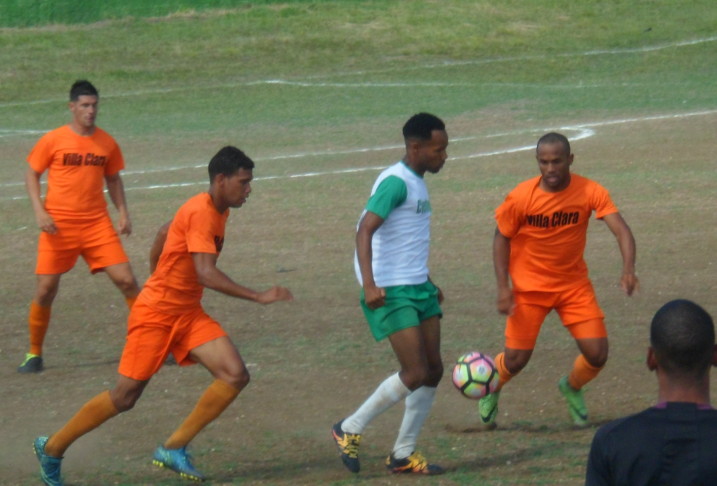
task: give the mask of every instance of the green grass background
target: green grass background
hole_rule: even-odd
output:
[[[364,439],[362,477],[346,478],[328,438],[328,425],[356,406],[395,365],[391,350],[370,340],[357,304],[351,258],[354,226],[378,170],[401,156],[400,127],[408,116],[423,109],[445,118],[451,138],[447,168],[429,181],[435,209],[431,273],[446,293],[443,345],[446,366],[469,346],[495,354],[502,345],[502,319],[495,313],[490,248],[493,209],[516,183],[536,173],[529,152],[503,153],[510,148],[530,146],[545,129],[562,129],[572,137],[582,132],[574,126],[588,123],[595,135],[575,143],[576,171],[605,183],[637,236],[642,292],[629,300],[615,289],[620,263],[613,237],[598,223],[591,226],[587,260],[611,329],[611,362],[587,395],[596,424],[648,406],[654,399],[654,379],[644,371],[645,322],[666,298],[688,295],[715,312],[715,227],[714,115],[686,115],[717,110],[717,12],[712,1],[494,1],[94,2],[20,2],[0,2],[0,234],[2,271],[7,277],[0,285],[0,360],[1,416],[0,483],[35,484],[35,466],[28,445],[34,436],[60,426],[85,400],[111,384],[123,338],[125,313],[115,289],[102,276],[88,277],[81,263],[63,279],[46,348],[48,370],[31,382],[14,373],[27,341],[24,322],[33,287],[35,225],[22,183],[25,157],[41,132],[67,122],[67,89],[76,78],[92,79],[102,94],[98,123],[117,138],[128,160],[124,178],[135,230],[124,242],[140,281],[147,277],[146,255],[155,231],[186,198],[206,187],[206,161],[225,143],[237,144],[257,161],[255,191],[246,207],[233,214],[220,266],[239,281],[258,288],[277,283],[288,285],[298,298],[294,304],[261,308],[207,292],[205,307],[231,331],[255,380],[227,414],[192,444],[199,465],[221,484],[397,484],[381,472],[381,463],[394,438],[400,406],[378,419]],[[554,385],[575,357],[573,343],[552,317],[544,328],[532,364],[503,392],[501,430],[491,434],[464,432],[476,423],[474,405],[456,395],[446,377],[420,445],[425,453],[452,469],[443,478],[419,480],[427,484],[580,484],[592,430],[571,431]],[[153,443],[171,430],[207,384],[207,374],[197,367],[161,371],[136,409],[76,443],[64,463],[69,484],[173,484],[173,478],[146,465]],[[334,172],[359,167],[373,170],[343,174]],[[312,172],[333,173],[322,176],[289,178]],[[27,399],[39,405],[28,412]]]

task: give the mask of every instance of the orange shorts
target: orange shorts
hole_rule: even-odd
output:
[[[93,274],[109,266],[129,262],[128,257],[125,253],[118,235],[108,214],[97,220],[86,222],[55,222],[58,230],[54,235],[44,232],[40,233],[38,245],[38,255],[35,274],[62,274],[72,269],[81,254]]]
[[[604,315],[598,304],[592,284],[588,282],[587,284],[560,292],[514,292],[514,299],[515,307],[512,315],[507,318],[505,334],[506,338],[506,347],[514,349],[532,350],[535,346],[540,329],[547,315],[551,310],[555,309],[564,325],[576,339],[598,338],[607,337],[607,333],[604,323]]]
[[[190,365],[195,363],[189,356],[190,351],[201,345],[227,335],[218,322],[207,315],[201,307],[185,313],[176,315],[155,311],[139,298],[133,306],[128,319],[128,332],[118,371],[122,375],[135,380],[144,381],[148,380],[161,368],[171,351],[179,365]]]

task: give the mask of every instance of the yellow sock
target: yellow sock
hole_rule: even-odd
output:
[[[51,313],[51,306],[41,306],[33,300],[30,305],[29,317],[28,318],[30,341],[30,348],[29,353],[40,356],[42,355],[42,351],[45,335],[49,326],[49,322]]]
[[[237,396],[241,391],[221,380],[217,379],[208,387],[197,403],[194,409],[176,431],[167,440],[163,446],[168,449],[177,449],[185,446],[208,424],[220,415]]]
[[[582,389],[582,387],[597,376],[603,367],[595,367],[591,365],[581,353],[575,360],[574,363],[573,368],[568,378],[568,383],[573,389],[578,390]]]
[[[104,391],[87,402],[60,430],[50,437],[45,446],[45,451],[47,455],[54,457],[62,457],[67,449],[75,440],[89,432],[119,413],[111,400],[109,391]]]

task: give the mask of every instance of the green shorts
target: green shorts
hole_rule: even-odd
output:
[[[438,301],[438,288],[429,281],[418,285],[402,285],[385,287],[386,297],[386,305],[374,310],[367,308],[363,289],[361,293],[360,303],[374,338],[379,341],[396,332],[406,328],[418,326],[422,322],[434,316],[442,317],[442,311]]]

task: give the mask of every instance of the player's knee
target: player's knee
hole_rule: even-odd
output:
[[[37,304],[44,307],[50,306],[53,302],[58,292],[59,286],[55,285],[39,283],[37,287],[35,297],[34,299]]]
[[[608,357],[608,353],[607,349],[605,349],[595,353],[591,353],[590,355],[585,355],[586,360],[592,367],[596,368],[600,368],[604,367],[607,361]]]
[[[111,397],[113,404],[120,414],[121,413],[131,410],[134,407],[141,395],[137,393],[127,393],[123,394],[112,394]]]
[[[400,378],[403,383],[408,389],[412,391],[417,389],[426,384],[429,374],[427,367],[416,367],[418,368],[407,370],[403,370],[400,374]]]
[[[443,364],[439,362],[439,364],[431,366],[429,368],[426,379],[424,385],[432,387],[436,387],[440,382],[443,376],[444,370]]]
[[[114,280],[115,284],[122,293],[127,297],[135,297],[139,292],[139,287],[136,280],[133,275],[130,274]]]
[[[241,390],[247,386],[250,382],[250,374],[246,368],[242,366],[235,369],[227,372],[225,377],[222,379],[235,388]]]
[[[506,354],[504,361],[505,366],[508,371],[512,376],[516,375],[522,371],[527,365],[531,356],[521,356],[508,357]]]

